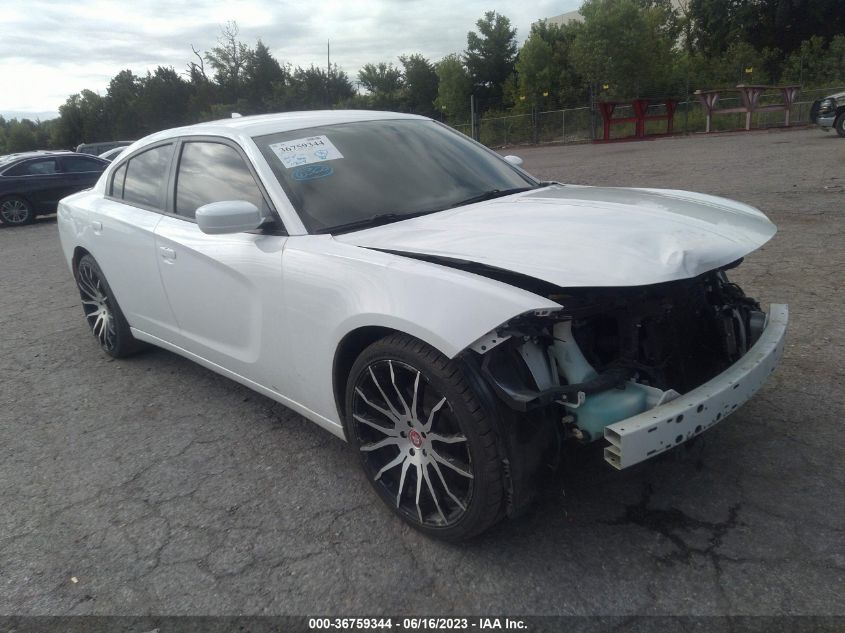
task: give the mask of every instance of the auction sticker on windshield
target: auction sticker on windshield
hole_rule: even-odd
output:
[[[280,160],[285,167],[289,169],[300,165],[304,165],[343,158],[341,153],[325,135],[321,135],[270,144],[269,147]]]

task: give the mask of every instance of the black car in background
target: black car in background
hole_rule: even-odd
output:
[[[0,222],[11,225],[22,225],[32,222],[36,215],[55,212],[59,200],[66,196],[94,185],[109,162],[94,156],[64,151],[34,151],[0,156]]]

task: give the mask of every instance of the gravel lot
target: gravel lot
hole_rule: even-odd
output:
[[[54,218],[21,229],[0,228],[0,588],[0,614],[698,614],[845,614],[845,444],[843,440],[845,311],[845,140],[816,130],[792,130],[613,144],[513,149],[535,175],[575,183],[692,189],[735,198],[762,208],[780,227],[777,238],[749,257],[733,277],[763,302],[789,302],[792,321],[786,353],[779,369],[755,399],[688,448],[619,474],[603,464],[598,450],[580,450],[549,483],[534,511],[462,546],[434,542],[401,525],[370,490],[348,446],[286,408],[168,352],[155,351],[121,362],[102,355],[86,328],[70,274],[61,258]]]

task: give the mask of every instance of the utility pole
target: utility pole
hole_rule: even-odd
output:
[[[470,100],[471,129],[471,136],[474,140],[478,140],[476,133],[476,125],[475,102],[475,97],[471,93]]]
[[[327,108],[331,108],[331,73],[330,50],[330,40],[327,40],[327,64],[326,87],[326,92]]]

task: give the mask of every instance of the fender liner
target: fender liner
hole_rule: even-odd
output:
[[[548,409],[537,409],[529,413],[519,413],[503,406],[482,375],[479,360],[475,354],[464,352],[455,359],[460,362],[464,375],[492,420],[497,439],[497,447],[502,460],[506,498],[505,515],[511,518],[519,516],[529,508],[537,493],[540,470],[546,463],[553,463],[558,459],[559,437]]]

